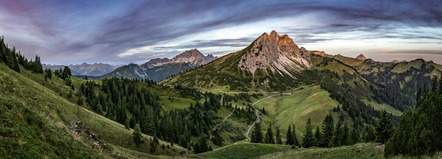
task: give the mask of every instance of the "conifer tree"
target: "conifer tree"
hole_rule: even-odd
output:
[[[259,122],[257,123],[256,123],[253,132],[252,130],[251,141],[253,143],[262,143],[263,139],[263,135],[262,135],[260,122]]]
[[[348,145],[349,141],[348,142],[349,138],[349,130],[346,124],[345,123],[341,129],[340,141],[340,145]]]
[[[349,144],[354,144],[358,142],[359,136],[359,135],[355,128],[352,128],[351,133],[350,131],[350,135]]]
[[[275,142],[273,134],[272,125],[270,124],[265,135],[264,142],[265,143],[271,144],[275,144]]]
[[[136,124],[134,130],[133,134],[134,138],[134,142],[138,145],[142,143],[142,139],[141,130],[139,124]]]
[[[383,113],[382,114],[378,124],[376,128],[376,142],[379,142],[385,144],[390,137],[391,137],[393,129],[392,126],[390,113],[389,115],[385,110],[381,112]]]
[[[296,132],[296,128],[295,124],[293,124],[292,129],[292,133],[293,145],[298,146],[300,146],[299,140],[298,140]]]
[[[291,131],[291,127],[290,124],[287,130],[286,137],[286,144],[289,145],[293,145],[294,144],[293,141],[293,136],[291,135],[293,135]]]
[[[325,147],[329,147],[330,144],[333,137],[334,125],[332,116],[330,114],[325,117],[325,118],[322,125],[322,140],[320,146]]]
[[[422,95],[422,91],[421,88],[419,88],[416,95],[416,106],[420,105]]]
[[[279,127],[276,127],[276,142],[275,140],[276,144],[282,144],[282,141]]]
[[[342,131],[342,127],[341,129],[342,124],[342,120],[341,117],[338,121],[338,123],[336,124],[332,139],[332,146],[334,147],[341,146],[340,140],[341,142],[340,138]]]
[[[305,148],[307,148],[313,146],[313,138],[312,127],[310,118],[309,118],[306,125],[306,133],[304,135],[303,142],[302,146]]]
[[[214,132],[213,130],[213,136],[214,136],[212,140],[212,141],[215,145],[222,146],[223,139],[221,135],[220,134],[219,130],[217,128]]]
[[[319,147],[320,146],[321,138],[321,133],[318,125],[315,132],[314,144],[312,145]]]

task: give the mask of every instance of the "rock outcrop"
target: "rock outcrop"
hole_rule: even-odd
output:
[[[358,60],[364,61],[368,59],[362,54],[359,55],[355,58]]]
[[[246,52],[241,58],[238,66],[240,69],[250,71],[253,75],[259,69],[267,72],[268,69],[274,73],[278,73],[282,75],[287,75],[293,78],[293,73],[302,70],[307,69],[311,67],[310,58],[310,53],[303,47],[299,48],[289,36],[285,35],[279,36],[276,31],[272,31],[270,35],[266,33],[262,34],[257,40],[256,39],[249,50],[245,50]]]
[[[322,56],[325,56],[327,54],[323,51],[319,51],[315,50],[316,51],[309,51],[310,55],[311,54]]]

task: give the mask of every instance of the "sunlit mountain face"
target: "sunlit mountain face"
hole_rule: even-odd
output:
[[[276,30],[281,34],[286,34],[296,40],[297,44],[313,50],[319,50],[335,55],[339,54],[352,57],[363,54],[368,58],[381,61],[406,60],[421,58],[442,64],[442,3],[436,0],[422,1],[311,1],[232,1],[108,1],[101,0],[93,1],[84,0],[70,2],[46,0],[5,0],[0,2],[0,34],[5,36],[10,46],[14,46],[28,57],[33,57],[37,54],[41,56],[43,63],[54,64],[106,63],[113,64],[143,63],[155,58],[170,58],[184,51],[197,48],[206,55],[210,54],[221,56],[244,48],[254,39],[269,30]]]

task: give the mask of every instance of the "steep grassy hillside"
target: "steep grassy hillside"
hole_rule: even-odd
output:
[[[274,96],[261,101],[255,105],[256,108],[262,110],[263,107],[271,118],[272,117],[277,122],[273,125],[279,127],[284,131],[289,125],[296,124],[297,128],[299,132],[298,134],[302,134],[304,131],[305,125],[308,118],[311,118],[312,123],[315,127],[321,125],[325,116],[332,112],[332,109],[337,107],[339,103],[335,100],[331,99],[328,92],[320,88],[320,86],[306,86],[295,89],[291,94],[286,94]]]
[[[2,153],[6,152],[6,156],[13,157],[17,155],[31,155],[35,153],[44,154],[48,154],[48,156],[68,156],[83,155],[101,154],[102,157],[111,157],[126,156],[124,149],[130,149],[149,156],[149,140],[150,136],[143,135],[144,143],[138,146],[133,143],[132,138],[132,130],[127,130],[121,125],[104,117],[76,105],[61,97],[55,92],[25,76],[12,70],[0,63],[0,76],[1,88],[0,95],[2,98],[2,108],[9,108],[6,112],[1,111],[1,117],[5,118],[3,123],[10,121],[11,125],[4,129],[5,133],[1,132],[2,144],[9,146],[2,146]],[[187,153],[187,150],[179,147],[175,145],[165,149],[158,149],[152,154],[161,155],[176,155],[180,153]],[[7,132],[17,132],[9,136]],[[168,145],[170,144],[160,141],[160,144]],[[57,147],[52,150],[51,145]],[[11,116],[12,113],[19,115],[15,116]],[[35,130],[34,134],[29,130]],[[12,126],[16,123],[18,127]],[[57,81],[52,81],[58,85]],[[17,150],[17,152],[10,150]]]

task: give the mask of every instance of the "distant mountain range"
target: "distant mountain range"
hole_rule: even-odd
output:
[[[165,58],[159,58],[153,59],[141,65],[133,64],[124,65],[109,73],[98,77],[100,79],[116,77],[121,77],[133,79],[149,79],[155,81],[160,81],[165,79],[168,77],[187,71],[206,64],[218,58],[210,54],[206,56],[196,49],[192,49],[184,52],[176,56],[171,59]]]
[[[121,65],[113,65],[101,63],[87,64],[89,63],[83,63],[81,64],[75,64],[67,65],[70,69],[73,76],[100,76],[113,71]],[[66,65],[58,65],[43,64],[43,69],[47,69],[56,70],[63,69]]]

